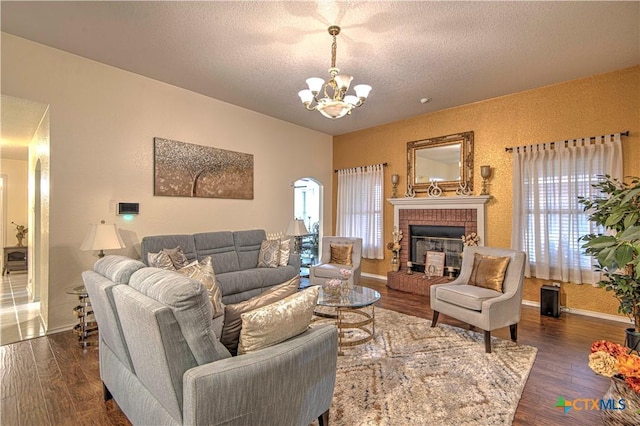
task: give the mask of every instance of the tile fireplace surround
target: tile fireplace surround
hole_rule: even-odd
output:
[[[403,232],[403,237],[401,241],[400,262],[400,272],[389,272],[387,276],[387,287],[420,295],[428,295],[430,283],[443,282],[443,278],[430,280],[422,273],[406,274],[410,240],[409,225],[452,226],[460,226],[465,228],[465,235],[475,231],[480,237],[480,245],[484,245],[486,220],[486,204],[493,197],[489,196],[449,196],[451,197],[415,198],[392,198],[387,200],[394,206],[394,226]]]

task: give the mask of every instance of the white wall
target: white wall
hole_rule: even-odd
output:
[[[75,318],[70,311],[76,301],[63,290],[81,283],[81,271],[90,268],[96,259],[95,254],[78,250],[89,224],[103,219],[119,226],[128,248],[109,252],[138,256],[140,239],[146,235],[260,228],[270,231],[284,231],[293,213],[293,182],[302,177],[313,177],[323,184],[323,229],[331,231],[332,167],[332,137],[182,89],[3,33],[2,38],[2,93],[50,104],[50,258],[48,304],[49,331],[72,325]],[[197,199],[153,196],[153,140],[155,136],[254,154],[254,200]],[[130,223],[116,216],[112,205],[118,201],[139,202],[141,214]]]
[[[5,192],[7,207],[7,215],[1,219],[5,222],[7,233],[4,237],[5,241],[1,242],[6,246],[14,246],[17,244],[16,233],[16,227],[11,222],[28,227],[28,162],[25,160],[19,160],[2,158],[0,161],[0,172],[7,177],[7,184],[5,188]],[[23,245],[27,245],[26,237],[23,241]]]

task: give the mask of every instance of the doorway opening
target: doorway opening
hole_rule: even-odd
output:
[[[321,187],[318,181],[309,177],[305,177],[296,181],[294,185],[294,218],[303,220],[309,233],[302,237],[300,257],[302,265],[301,274],[308,276],[308,268],[313,265],[319,263],[319,247],[321,223]]]
[[[3,264],[8,256],[12,261],[4,263],[0,291],[2,302],[2,320],[0,334],[0,345],[42,336],[46,333],[48,305],[48,275],[49,159],[49,105],[5,95],[1,95],[2,103],[2,152],[0,157],[2,176],[0,190],[0,209],[2,213],[0,240],[3,244]],[[25,255],[19,260],[10,256],[19,250]],[[24,241],[11,231],[21,226],[20,237],[27,237]]]

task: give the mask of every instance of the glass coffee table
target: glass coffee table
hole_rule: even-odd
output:
[[[338,330],[338,341],[339,355],[343,355],[344,348],[363,344],[373,339],[375,332],[375,308],[373,304],[380,299],[380,292],[363,286],[355,286],[339,295],[328,294],[320,287],[317,307],[328,308],[323,310],[317,309],[315,313],[317,320],[326,319],[334,320]],[[363,308],[372,308],[370,313]]]

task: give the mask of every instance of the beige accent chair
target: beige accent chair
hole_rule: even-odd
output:
[[[430,286],[430,305],[433,312],[432,328],[437,324],[439,312],[484,330],[485,348],[486,353],[491,353],[491,331],[500,328],[510,326],[511,341],[517,341],[517,325],[520,319],[526,255],[524,252],[497,248],[474,246],[465,246],[463,253],[463,260],[460,274],[453,282]],[[505,273],[502,293],[497,291],[468,284],[473,267],[475,253],[486,255],[502,257],[509,256],[510,260]]]
[[[361,276],[362,238],[331,236],[326,236],[322,238],[322,250],[320,258],[320,263],[314,266],[310,267],[310,275],[309,279],[311,285],[323,285],[327,280],[340,277],[339,273],[340,269],[350,269],[352,274],[348,281],[349,285],[359,285]],[[346,265],[330,263],[331,257],[331,244],[338,244],[342,245],[349,244],[353,244],[352,255],[352,265]]]

